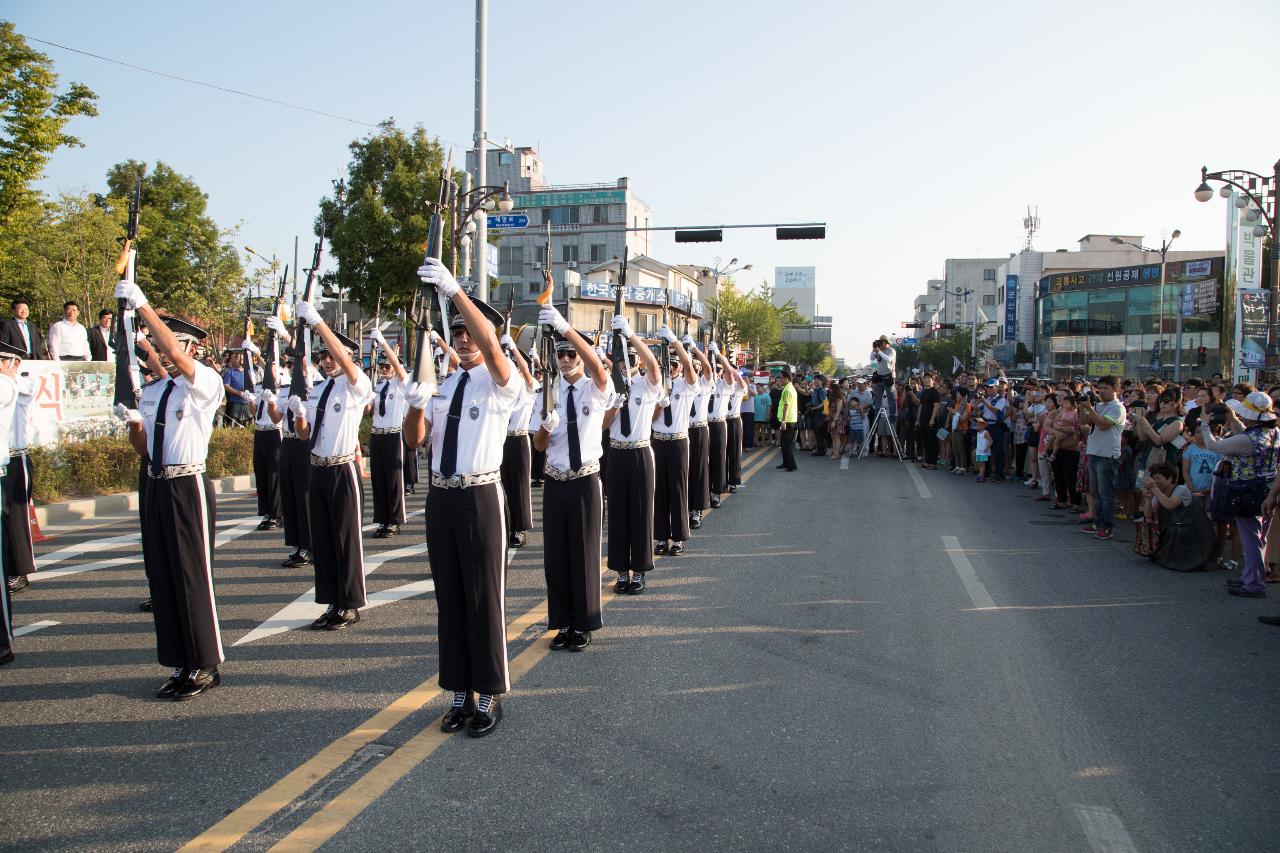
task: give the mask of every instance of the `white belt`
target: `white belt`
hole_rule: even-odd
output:
[[[397,434],[402,432],[402,427],[374,427],[370,430],[372,435],[380,435]]]
[[[723,423],[727,420],[724,418],[709,418],[707,423]]]
[[[507,433],[507,437],[525,436],[529,435],[529,430],[509,430]]]
[[[650,446],[650,441],[646,439],[634,441],[619,441],[610,439],[610,447],[614,449],[627,450],[640,449],[645,448]]]
[[[158,474],[152,472],[150,465],[147,466],[148,475],[154,479],[174,479],[202,473],[207,469],[205,463],[194,463],[188,464],[165,465]]]
[[[585,477],[597,473],[600,469],[600,464],[598,460],[584,465],[580,469],[574,470],[561,470],[548,465],[545,466],[544,471],[545,476],[558,481],[567,481]]]
[[[301,440],[296,432],[286,430],[282,430],[282,437],[286,439],[292,439]]]
[[[461,488],[468,488],[500,482],[500,471],[472,474],[456,474],[446,477],[433,471],[431,475],[431,483],[434,487],[450,489]]]
[[[266,425],[255,424],[255,432],[261,432],[278,431],[281,429],[278,424]]]
[[[690,424],[690,429],[694,429],[707,428],[707,422],[703,422],[701,423],[694,423]]]
[[[17,457],[24,456],[28,454],[29,450],[28,448],[10,448],[10,457]]]
[[[651,436],[652,440],[659,441],[676,441],[688,439],[688,434],[684,432],[667,434],[659,432],[655,430]]]
[[[310,458],[311,464],[316,467],[332,467],[342,465],[354,461],[356,454],[353,452],[336,456],[322,457],[312,454]]]

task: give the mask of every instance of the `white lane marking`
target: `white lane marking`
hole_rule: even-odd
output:
[[[239,646],[293,629],[306,626],[324,612],[327,606],[314,602],[315,590],[314,586],[243,637],[234,642],[231,646]],[[366,608],[433,591],[435,587],[431,581],[424,580],[369,595]],[[388,561],[426,553],[427,546],[425,542],[366,556],[364,571],[365,577]]]
[[[916,467],[911,463],[906,463],[911,477],[921,498],[928,499],[932,497],[931,493]]]
[[[975,607],[981,609],[996,609],[996,604],[981,581],[977,578],[975,570],[962,549],[957,538],[953,536],[941,536],[943,546]]]
[[[97,539],[92,539],[59,548],[37,558],[36,565],[38,570],[42,570],[61,562],[78,556],[88,551],[94,552],[116,548],[140,542],[140,533],[132,533]],[[256,523],[260,520],[256,515],[219,520],[216,526],[220,528],[241,525],[251,519]]]
[[[848,456],[842,456],[840,463],[840,470],[848,470],[849,468],[850,460]]]
[[[1119,816],[1111,809],[1101,806],[1075,804],[1074,808],[1093,853],[1136,853],[1137,848]]]
[[[425,509],[421,510],[417,510],[406,513],[406,521],[411,518],[424,515],[425,513]],[[370,523],[362,527],[362,532],[374,531],[379,525],[375,523]]]
[[[79,564],[58,569],[38,570],[35,574],[28,576],[33,580],[46,580],[106,568],[110,568],[143,562],[142,554],[112,558],[104,560]],[[215,542],[217,546],[222,546],[255,530],[261,518],[254,516],[243,520],[216,535]],[[99,543],[88,543],[89,548]],[[132,534],[136,540],[138,534]],[[80,548],[76,545],[69,548]]]
[[[49,620],[43,620],[13,629],[13,636],[16,637],[26,635],[42,629],[52,627],[61,624],[59,621]]]

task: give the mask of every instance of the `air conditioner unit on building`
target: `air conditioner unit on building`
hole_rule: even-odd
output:
[[[570,269],[575,269],[579,266],[577,261],[568,261],[566,266]]]
[[[531,264],[532,269],[538,270],[542,269],[543,265],[541,261],[532,261]]]

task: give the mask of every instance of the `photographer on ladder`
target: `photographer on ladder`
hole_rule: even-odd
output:
[[[883,335],[874,341],[870,361],[874,371],[872,376],[873,392],[873,408],[878,411],[887,406],[888,423],[893,424],[897,417],[897,402],[894,384],[896,373],[896,352],[890,345],[887,337]],[[874,427],[868,437],[882,456],[887,454],[882,451],[884,435]]]

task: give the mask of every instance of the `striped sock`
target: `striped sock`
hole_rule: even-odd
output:
[[[477,707],[479,712],[486,714],[489,714],[493,703],[493,697],[489,694],[479,694],[479,698]]]
[[[455,691],[453,695],[452,708],[456,710],[460,710],[464,707],[468,692],[466,691]]]

